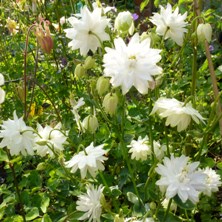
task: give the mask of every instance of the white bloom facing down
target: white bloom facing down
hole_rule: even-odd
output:
[[[80,14],[77,14],[76,17],[72,17],[68,18],[68,22],[71,24],[72,28],[65,29],[67,39],[68,38],[73,40],[67,45],[73,49],[73,50],[80,49],[80,54],[84,56],[86,56],[89,51],[95,52],[100,45],[100,41],[102,42],[110,39],[108,34],[105,32],[105,28],[109,25],[109,21],[106,16],[102,16],[102,9],[100,8],[94,8],[93,12],[90,12],[88,8],[85,5],[81,10]]]
[[[69,161],[65,162],[65,164],[67,168],[71,168],[71,172],[74,173],[79,169],[80,170],[81,178],[85,178],[87,174],[88,171],[92,177],[95,177],[100,169],[102,171],[104,170],[104,166],[103,164],[104,160],[108,160],[106,159],[108,158],[103,155],[107,153],[107,151],[103,149],[104,145],[104,144],[97,146],[94,147],[92,142],[89,146],[84,149],[84,151],[80,151],[79,153],[74,155]]]
[[[98,188],[94,188],[94,186],[90,184],[87,187],[87,193],[83,194],[78,196],[77,205],[76,209],[79,211],[86,212],[77,220],[86,220],[90,222],[92,221],[95,222],[100,222],[100,218],[102,210],[102,206],[100,202],[102,197],[103,186],[101,184]]]
[[[4,102],[5,98],[5,91],[0,87],[0,104],[2,104]],[[4,77],[0,72],[0,86],[5,85],[4,84],[5,80],[4,82]]]
[[[53,151],[57,153],[58,153],[64,150],[63,144],[66,144],[67,137],[64,132],[63,134],[61,131],[61,123],[58,123],[53,129],[51,126],[47,125],[43,128],[40,124],[37,124],[37,126],[38,134],[36,134],[35,141],[35,145],[34,149],[36,150],[38,155],[42,156],[46,156],[48,154],[52,157],[54,157],[54,155]]]
[[[34,143],[34,136],[33,132],[34,132],[33,128],[27,126],[22,118],[22,117],[18,119],[15,110],[13,114],[14,118],[13,120],[9,119],[7,121],[3,121],[2,125],[1,126],[2,130],[0,130],[0,138],[3,138],[0,144],[0,147],[7,147],[9,150],[11,155],[19,155],[20,153],[25,156],[25,155],[29,154],[30,155],[34,155],[33,147]]]
[[[197,124],[199,124],[201,120],[203,123],[204,118],[202,117],[198,111],[193,108],[192,107],[190,103],[185,104],[173,98],[174,99],[165,98],[161,97],[156,101],[152,111],[150,115],[157,113],[162,118],[166,118],[166,122],[165,124],[166,126],[171,125],[169,126],[173,127],[177,126],[177,131],[180,132],[186,129],[190,123],[192,118]]]
[[[111,77],[110,83],[115,87],[121,86],[123,94],[126,94],[130,89],[133,85],[141,94],[146,94],[149,88],[148,81],[152,81],[154,76],[160,74],[162,70],[157,64],[161,58],[160,54],[160,50],[150,48],[150,40],[151,39],[147,38],[141,41],[138,33],[136,33],[131,39],[127,46],[122,38],[118,38],[114,40],[115,48],[105,48],[106,52],[103,59],[104,67],[104,76]]]
[[[211,196],[212,192],[216,192],[220,189],[219,188],[222,184],[220,177],[216,172],[215,170],[211,169],[208,167],[201,171],[208,176],[206,178],[206,182],[205,184],[206,186],[203,192],[206,195]]]
[[[188,200],[192,201],[193,203],[197,203],[199,200],[199,193],[205,189],[205,183],[206,175],[196,169],[198,168],[199,162],[188,163],[189,159],[190,158],[183,155],[179,157],[174,157],[172,154],[170,158],[165,157],[162,164],[157,165],[156,171],[161,177],[156,183],[162,191],[166,193],[166,198],[168,199],[172,198],[177,195],[178,195],[182,202],[186,202]]]
[[[187,29],[185,28],[187,24],[188,23],[183,20],[185,20],[187,16],[187,12],[182,15],[179,12],[179,8],[177,7],[173,12],[172,7],[168,2],[166,9],[162,6],[160,6],[160,13],[154,13],[150,20],[153,24],[157,26],[156,31],[158,35],[162,36],[166,39],[170,38],[174,41],[179,45],[181,46],[183,43],[184,33],[186,33]]]
[[[148,142],[148,138],[146,135],[146,137],[142,139],[143,138],[139,137],[138,140],[132,140],[130,145],[127,146],[131,148],[129,151],[129,153],[132,153],[131,158],[134,159],[138,160],[142,160],[142,161],[147,159],[147,156],[151,154],[151,149],[149,145],[148,144],[149,140]]]

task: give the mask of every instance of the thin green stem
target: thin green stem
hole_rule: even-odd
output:
[[[162,221],[166,221],[166,219],[169,213],[170,208],[172,201],[172,197],[169,201],[166,212],[165,211],[164,220]]]

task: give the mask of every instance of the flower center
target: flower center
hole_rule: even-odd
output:
[[[188,173],[188,171],[186,167],[182,170],[182,171],[178,176],[179,182],[184,183],[185,183],[189,182],[189,178],[187,177]]]
[[[131,55],[133,56],[129,56],[129,69],[134,69],[136,65],[137,60],[135,55]]]

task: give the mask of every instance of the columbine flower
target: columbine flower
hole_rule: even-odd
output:
[[[4,102],[5,98],[5,91],[0,87],[0,104],[2,104]],[[5,85],[4,84],[5,80],[4,82],[4,77],[0,72],[0,86]]]
[[[207,40],[209,42],[211,41],[212,35],[212,28],[210,24],[208,23],[204,23],[206,24],[199,24],[197,28],[197,33],[198,39],[199,41],[203,41]]]
[[[185,20],[187,16],[187,12],[182,15],[179,12],[179,8],[177,7],[174,11],[173,13],[172,8],[172,7],[168,2],[166,9],[161,6],[160,7],[160,13],[156,13],[151,17],[150,21],[157,26],[156,31],[158,35],[162,36],[166,39],[170,38],[174,41],[179,45],[181,46],[183,43],[183,39],[184,35],[187,31],[188,30],[184,27],[188,24],[183,20]]]
[[[222,184],[221,179],[220,181],[220,177],[216,172],[216,171],[211,169],[208,167],[206,168],[202,171],[202,172],[207,175],[205,185],[206,186],[203,192],[206,195],[211,196],[212,192],[216,192],[220,189],[218,189]]]
[[[155,183],[160,187],[161,191],[166,192],[166,198],[168,199],[172,198],[177,195],[178,195],[181,200],[185,203],[188,199],[194,203],[198,203],[198,197],[201,191],[203,191],[205,187],[205,183],[206,175],[196,169],[198,168],[199,162],[188,163],[189,158],[183,155],[180,157],[174,157],[172,154],[170,158],[165,157],[162,164],[157,164],[156,172],[162,177]]]
[[[104,145],[104,144],[94,147],[92,142],[89,146],[84,149],[84,151],[80,151],[79,153],[74,155],[73,158],[65,163],[67,168],[71,168],[71,172],[74,173],[79,169],[81,174],[81,178],[85,178],[88,170],[92,177],[95,177],[97,174],[99,170],[104,170],[104,167],[103,162],[108,158],[104,156],[103,155],[107,153],[107,151],[103,149]]]
[[[165,124],[166,126],[171,125],[169,126],[173,127],[177,126],[177,131],[179,132],[186,129],[190,123],[192,118],[198,125],[202,120],[202,123],[204,119],[197,110],[194,109],[190,103],[185,104],[173,98],[174,99],[164,98],[159,98],[155,103],[155,104],[151,113],[151,115],[155,113],[158,113],[161,118],[166,118],[166,122]]]
[[[129,151],[129,153],[132,153],[131,158],[134,159],[139,160],[141,159],[142,161],[147,159],[147,156],[151,154],[151,149],[149,145],[148,147],[148,138],[146,135],[146,137],[142,139],[140,136],[136,142],[136,140],[132,140],[130,145],[127,146],[131,148]]]
[[[155,141],[153,141],[153,145],[154,153],[156,157],[158,160],[162,160],[163,156],[164,158],[164,153],[167,149],[166,145],[162,145],[162,147],[159,142]]]
[[[33,129],[30,127],[26,126],[25,122],[23,121],[22,117],[18,119],[18,118],[15,111],[14,110],[13,117],[14,115],[14,120],[8,119],[7,121],[3,121],[3,122],[2,126],[1,124],[2,130],[0,130],[0,138],[3,138],[0,144],[0,147],[7,147],[10,151],[11,155],[17,155],[21,152],[22,155],[34,155],[33,147],[34,141],[33,143],[34,138]]]
[[[160,50],[150,48],[150,39],[148,38],[140,42],[140,38],[137,32],[132,38],[127,47],[122,38],[118,38],[114,40],[115,49],[105,47],[106,53],[103,59],[105,69],[104,70],[104,75],[112,78],[111,79],[110,82],[115,87],[121,86],[123,94],[126,94],[132,86],[135,86],[140,93],[145,94],[148,92],[148,82],[153,80],[152,76],[160,74],[162,70],[156,63],[160,62],[161,57],[159,54]]]
[[[44,156],[48,154],[52,157],[54,157],[54,155],[53,151],[57,153],[62,151],[64,149],[63,144],[66,144],[67,136],[65,136],[65,134],[61,132],[61,123],[58,123],[53,129],[52,127],[47,125],[43,128],[40,124],[37,124],[38,135],[36,135],[35,140],[35,145],[34,149],[37,150],[37,154],[41,156]]]
[[[105,28],[109,25],[109,21],[106,16],[102,16],[102,9],[100,8],[95,8],[92,13],[89,10],[85,5],[81,10],[81,13],[76,15],[76,17],[72,17],[68,18],[69,23],[73,26],[70,28],[64,30],[66,33],[66,37],[72,39],[72,41],[68,44],[69,48],[70,46],[73,50],[80,49],[80,54],[84,56],[86,56],[89,50],[95,52],[98,47],[100,47],[100,41],[102,42],[108,40],[109,40],[109,35],[105,32]]]
[[[75,208],[79,211],[81,211],[86,212],[77,220],[83,220],[87,219],[87,221],[92,222],[90,221],[96,222],[100,222],[100,218],[102,210],[102,206],[100,202],[103,196],[102,191],[103,193],[103,187],[101,184],[98,188],[94,188],[94,186],[90,184],[87,187],[87,193],[78,196],[77,207]]]

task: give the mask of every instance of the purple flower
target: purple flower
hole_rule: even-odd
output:
[[[209,49],[211,53],[212,52],[214,51],[214,46],[213,45],[209,45]]]
[[[134,21],[138,19],[139,17],[140,16],[136,13],[133,13],[132,16]]]

